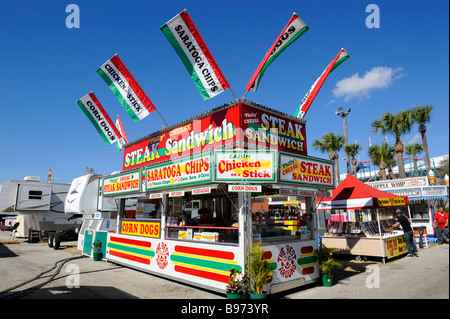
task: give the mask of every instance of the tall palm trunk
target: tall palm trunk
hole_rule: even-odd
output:
[[[352,158],[351,163],[353,166],[353,170],[354,174],[353,174],[356,178],[357,176],[357,160],[354,158]]]
[[[417,163],[418,159],[416,155],[415,154],[413,158],[414,164],[414,174],[416,177],[419,176],[418,171],[418,165]]]
[[[419,132],[421,133],[423,149],[424,149],[426,163],[427,169],[427,174],[428,176],[428,172],[431,168],[431,162],[429,157],[428,146],[426,135],[426,127],[422,122],[419,126]]]
[[[387,179],[386,174],[386,169],[387,165],[386,164],[382,159],[379,165],[380,168],[379,173],[381,177],[382,180],[386,180]]]
[[[399,136],[397,139],[396,137],[395,149],[397,156],[397,160],[399,172],[399,178],[405,178],[404,163],[403,159],[404,145],[400,139]]]

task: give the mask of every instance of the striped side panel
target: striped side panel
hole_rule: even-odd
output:
[[[299,266],[302,270],[302,274],[304,275],[308,275],[314,273],[315,269],[314,265],[315,266],[317,259],[313,251],[314,250],[312,246],[306,246],[301,248],[299,256],[297,262]]]
[[[170,257],[171,260],[175,266],[174,271],[219,282],[227,283],[229,275],[229,271],[232,267],[240,271],[242,268],[234,259],[234,253],[226,251],[215,250],[190,247],[177,245],[174,252]]]
[[[151,247],[151,242],[133,239],[122,238],[114,236],[113,235],[108,243],[109,255],[137,262],[148,265],[150,264],[150,260],[155,256],[155,253]]]

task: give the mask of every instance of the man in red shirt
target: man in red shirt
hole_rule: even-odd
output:
[[[449,235],[448,222],[449,218],[447,214],[443,211],[443,207],[439,206],[434,218],[434,227],[436,228],[438,239],[438,245],[442,245],[443,243],[442,233],[444,233],[449,239]]]

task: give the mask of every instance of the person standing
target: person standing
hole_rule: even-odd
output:
[[[434,226],[436,229],[438,240],[438,245],[442,245],[443,243],[443,239],[442,234],[444,233],[449,239],[449,229],[448,227],[449,223],[449,219],[448,215],[444,212],[443,206],[439,206],[437,211],[434,217]]]
[[[402,213],[401,209],[397,209],[395,213],[396,215],[396,223],[393,224],[392,227],[395,228],[401,225],[402,228],[404,233],[404,237],[407,245],[408,251],[409,252],[407,256],[407,257],[411,257],[415,256],[418,257],[418,253],[414,238],[414,232],[411,226],[411,224],[409,218]]]

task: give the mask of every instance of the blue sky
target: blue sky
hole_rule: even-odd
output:
[[[48,169],[52,169],[55,182],[69,183],[75,178],[84,174],[86,167],[94,167],[96,172],[108,174],[122,169],[123,151],[118,152],[114,145],[107,146],[75,101],[93,90],[112,119],[119,113],[129,140],[133,141],[160,129],[163,122],[156,112],[136,124],[131,120],[96,70],[107,60],[117,53],[166,120],[171,125],[233,100],[232,94],[228,91],[204,102],[182,63],[158,27],[186,8],[237,97],[243,97],[247,83],[263,57],[295,11],[311,29],[279,56],[266,72],[257,93],[249,92],[246,99],[293,115],[304,95],[342,47],[352,56],[328,77],[305,117],[309,156],[324,158],[328,156],[313,149],[312,143],[328,131],[343,135],[342,119],[333,113],[340,107],[352,109],[347,119],[349,140],[363,145],[360,160],[367,160],[368,138],[372,137],[372,143],[382,143],[385,137],[371,132],[370,123],[386,111],[395,112],[418,105],[431,104],[434,110],[427,134],[431,157],[449,154],[449,12],[448,1],[263,1],[92,1],[12,1],[0,0],[0,61],[1,73],[0,84],[1,104],[0,127],[0,183],[10,179],[21,179],[25,176],[39,176],[46,181]],[[72,3],[77,4],[80,10],[80,28],[67,28],[65,22],[67,17],[66,6]],[[372,3],[378,5],[380,12],[380,28],[368,28],[366,6]],[[417,125],[403,139],[404,143],[419,141]],[[345,171],[345,162],[340,160],[341,173]],[[395,138],[388,136],[392,144]]]

